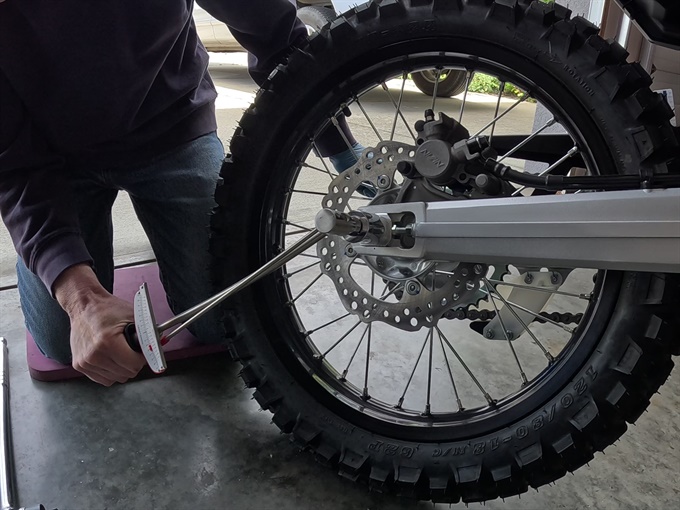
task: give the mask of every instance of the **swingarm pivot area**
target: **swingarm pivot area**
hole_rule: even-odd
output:
[[[360,213],[376,216],[403,217],[410,214],[415,218],[407,233],[413,238],[411,243],[399,242],[400,230],[392,228],[391,241],[382,240],[379,247],[367,237],[354,245],[356,252],[362,255],[513,265],[520,267],[567,267],[680,273],[680,188],[663,190],[636,190],[478,200],[465,200],[425,203],[420,202],[370,206],[359,209]]]

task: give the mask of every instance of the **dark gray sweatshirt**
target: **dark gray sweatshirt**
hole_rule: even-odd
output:
[[[215,91],[207,71],[208,55],[197,37],[191,14],[194,0],[0,0],[0,211],[18,252],[30,270],[37,274],[49,289],[61,271],[75,264],[92,261],[79,232],[77,216],[71,204],[68,173],[78,165],[123,162],[184,143],[216,129],[214,110]],[[287,0],[205,0],[204,6],[232,27],[254,56],[255,71],[265,76],[266,61],[305,30],[295,19],[295,9]]]

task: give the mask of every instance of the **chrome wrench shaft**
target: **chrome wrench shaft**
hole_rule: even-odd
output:
[[[251,284],[272,273],[309,248],[325,237],[326,234],[313,229],[312,231],[257,270],[219,293],[170,319],[156,326],[145,283],[136,297],[136,302],[144,305],[135,316],[135,329],[138,337],[133,340],[133,334],[126,327],[126,337],[130,345],[135,349],[143,353],[153,371],[161,374],[166,368],[160,347],[181,331],[189,326],[225,300]],[[161,334],[174,326],[178,326],[165,336]]]

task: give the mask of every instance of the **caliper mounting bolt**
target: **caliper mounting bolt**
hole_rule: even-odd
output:
[[[380,175],[377,180],[377,184],[378,188],[382,189],[386,189],[390,187],[391,181],[390,177],[386,175]]]
[[[407,282],[406,286],[406,290],[408,294],[413,295],[418,295],[420,292],[421,287],[419,283],[416,281],[411,281]]]

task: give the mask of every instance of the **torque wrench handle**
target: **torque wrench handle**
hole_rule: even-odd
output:
[[[129,347],[133,350],[140,353],[142,352],[141,346],[137,338],[135,324],[133,323],[128,323],[125,327],[123,333]]]
[[[131,349],[132,349],[136,352],[142,353],[142,349],[136,332],[136,328],[134,323],[128,323],[125,327],[123,333],[127,343]],[[163,346],[167,344],[168,340],[166,337],[162,337],[160,343]]]
[[[136,352],[143,354],[149,366],[153,372],[159,374],[165,371],[167,367],[162,348],[168,342],[168,338],[159,338],[156,332],[150,338],[149,334],[148,327],[146,336],[142,342],[140,340],[135,323],[128,323],[125,327],[123,333],[129,347]]]

